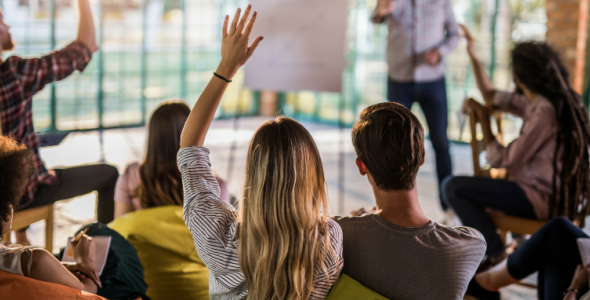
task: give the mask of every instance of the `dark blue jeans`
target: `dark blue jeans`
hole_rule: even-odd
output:
[[[496,257],[502,254],[505,250],[505,246],[497,233],[496,228],[486,214],[485,209],[487,207],[519,217],[532,219],[536,219],[534,209],[523,190],[514,182],[506,180],[500,180],[483,177],[476,177],[450,176],[443,181],[443,196],[448,204],[453,208],[464,225],[474,228],[480,231],[486,240],[487,244],[486,254],[492,257]]]
[[[423,110],[428,126],[430,138],[435,152],[437,177],[439,185],[439,195],[441,195],[441,206],[445,211],[448,207],[442,197],[441,188],[442,180],[452,173],[452,165],[449,147],[449,140],[447,135],[448,115],[446,87],[444,77],[439,80],[433,82],[421,83],[400,83],[389,79],[388,83],[387,98],[389,102],[395,102],[403,105],[410,110],[413,103],[418,102]]]
[[[573,278],[577,265],[582,264],[581,259],[576,241],[577,238],[589,238],[586,234],[568,220],[562,217],[558,217],[549,222],[538,231],[525,243],[520,247],[508,258],[507,267],[510,275],[516,279],[522,279],[538,271],[538,299],[545,300],[563,299],[563,293],[569,286]],[[582,292],[583,294],[589,289],[585,288]]]

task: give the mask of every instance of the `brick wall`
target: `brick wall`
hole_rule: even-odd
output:
[[[546,40],[552,46],[559,52],[564,63],[569,70],[571,79],[574,88],[581,94],[584,76],[585,56],[588,27],[589,7],[589,0],[546,0],[547,18],[548,16]]]

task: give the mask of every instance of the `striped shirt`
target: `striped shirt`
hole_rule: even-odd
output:
[[[181,172],[184,186],[184,216],[185,222],[192,234],[196,249],[200,257],[210,271],[210,296],[212,300],[223,299],[245,299],[248,293],[248,289],[244,275],[240,268],[238,258],[238,244],[236,233],[238,211],[228,203],[220,200],[220,190],[217,182],[211,171],[208,148],[200,147],[188,147],[180,150],[178,154],[178,166]],[[324,299],[339,275],[343,265],[342,256],[342,232],[340,227],[334,220],[328,220],[328,227],[332,246],[337,256],[337,262],[328,256],[324,264],[327,270],[328,276],[321,270],[315,270],[315,275],[314,289],[310,299]]]
[[[389,30],[387,52],[387,61],[389,69],[389,77],[393,80],[399,82],[431,82],[440,79],[444,76],[444,68],[445,56],[455,48],[460,40],[459,29],[454,17],[451,0],[392,0],[394,7],[393,13],[381,20],[387,24]],[[436,66],[429,65],[424,62],[424,54],[430,49],[438,49],[442,59]]]

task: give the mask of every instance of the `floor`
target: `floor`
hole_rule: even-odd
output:
[[[354,162],[356,157],[350,139],[350,129],[339,130],[337,127],[312,123],[304,123],[316,142],[322,157],[332,213],[342,215],[361,207],[372,207],[374,203],[372,192],[366,178],[360,176]],[[128,164],[141,161],[144,149],[146,128],[114,129],[113,130],[71,133],[60,145],[41,149],[41,155],[48,168],[55,168],[103,162],[116,166],[122,173]],[[245,154],[250,140],[257,127],[267,119],[260,117],[214,121],[204,144],[210,149],[213,169],[228,182],[230,193],[240,198],[240,191],[244,177],[243,170]],[[91,194],[77,198],[58,202],[56,206],[54,237],[54,252],[65,246],[68,237],[83,224],[95,221],[95,195]],[[435,175],[433,152],[428,140],[426,160],[418,175],[418,188],[421,205],[427,216],[436,221],[441,221],[443,217],[438,198],[438,190]],[[472,175],[471,152],[469,146],[453,144],[451,148],[454,164],[454,174]],[[510,287],[503,290],[503,299],[517,300],[537,298],[534,290],[521,287]],[[29,228],[29,237],[33,245],[44,245],[44,222],[39,222]],[[340,174],[343,182],[339,183]]]

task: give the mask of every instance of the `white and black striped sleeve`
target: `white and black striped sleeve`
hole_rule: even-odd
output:
[[[217,181],[211,171],[208,148],[199,147],[187,147],[180,150],[178,154],[178,166],[182,176],[184,191],[184,220],[192,234],[196,249],[200,257],[210,271],[210,293],[211,299],[241,299],[247,297],[247,286],[244,276],[239,267],[237,248],[236,231],[237,211],[228,203],[220,200],[220,191]]]
[[[316,300],[325,299],[328,293],[338,278],[343,267],[343,235],[341,227],[334,220],[329,219],[327,224],[328,226],[328,232],[330,236],[330,242],[335,255],[335,257],[330,255],[325,258],[324,262],[325,270],[317,269],[315,271],[314,289],[310,298],[310,300]]]

